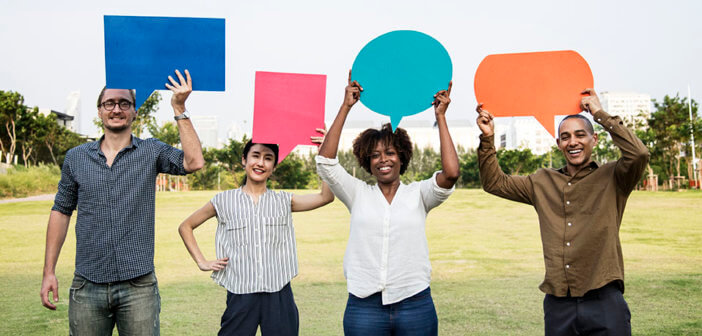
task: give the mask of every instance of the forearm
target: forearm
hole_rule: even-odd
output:
[[[344,123],[350,111],[351,107],[343,103],[332,125],[328,131],[326,135],[325,139],[319,150],[319,155],[328,158],[335,158],[337,154],[339,142]]]
[[[334,195],[326,182],[322,182],[322,186],[320,192],[315,194],[301,195],[293,195],[292,199],[291,210],[295,212],[312,210],[323,206],[330,203],[334,200]]]
[[[201,144],[199,139],[190,119],[182,119],[177,121],[181,143],[184,154],[184,160],[183,164],[186,172],[193,172],[201,169],[204,165],[204,161]]]
[[[194,229],[192,225],[186,221],[182,223],[179,227],[179,233],[184,243],[184,244],[190,255],[195,262],[198,265],[206,261],[206,259],[202,253],[198,245],[194,235]]]
[[[44,275],[51,275],[55,274],[55,269],[60,252],[61,249],[66,237],[70,220],[70,216],[64,214],[58,211],[51,211],[49,221],[47,227],[44,267],[43,270]]]
[[[451,184],[447,186],[439,185],[445,188],[451,188],[460,175],[458,157],[446,121],[445,115],[437,115],[437,122],[439,130],[441,159],[442,167],[442,172],[444,176]]]

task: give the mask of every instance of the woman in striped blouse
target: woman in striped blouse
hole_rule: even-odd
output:
[[[266,184],[278,161],[278,145],[254,143],[250,141],[244,147],[242,161],[247,176],[242,187],[217,194],[213,199],[186,219],[179,227],[179,232],[191,256],[202,271],[212,271],[214,281],[227,289],[227,306],[221,320],[220,335],[255,335],[259,324],[262,335],[298,335],[299,325],[298,313],[289,283],[298,272],[295,238],[291,212],[312,210],[332,202],[334,197],[327,184],[323,183],[319,194],[297,195],[282,191],[267,190]],[[217,260],[207,260],[200,250],[193,234],[193,230],[215,215],[219,221],[215,239]],[[321,143],[324,137],[312,137],[312,142]]]

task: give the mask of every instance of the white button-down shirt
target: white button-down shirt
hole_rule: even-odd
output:
[[[318,174],[328,184],[335,195],[344,203],[351,213],[349,240],[344,258],[344,273],[347,280],[348,291],[357,297],[364,298],[381,291],[383,304],[393,304],[414,295],[429,287],[431,272],[425,228],[426,215],[433,208],[441,204],[454,190],[439,187],[436,182],[437,171],[430,179],[405,185],[401,183],[391,203],[388,202],[377,185],[370,185],[352,176],[334,159],[316,156]]]

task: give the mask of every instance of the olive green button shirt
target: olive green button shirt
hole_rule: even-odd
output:
[[[507,176],[499,167],[492,137],[482,137],[478,152],[481,181],[484,190],[494,195],[534,206],[538,215],[542,240],[546,273],[544,281],[539,288],[545,293],[561,297],[568,296],[580,297],[590,290],[599,288],[613,281],[618,281],[623,291],[624,272],[619,230],[628,197],[640,179],[647,165],[649,154],[643,143],[629,130],[625,127],[619,117],[611,116],[602,110],[594,113],[594,119],[610,133],[614,143],[622,152],[621,159],[599,166],[594,161],[571,177],[565,168],[557,169],[543,168],[528,176]]]

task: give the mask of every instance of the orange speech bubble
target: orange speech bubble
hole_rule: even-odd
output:
[[[476,72],[474,83],[475,96],[479,103],[483,103],[483,109],[487,110],[496,117],[527,116],[534,116],[551,135],[555,137],[554,116],[581,113],[580,104],[582,90],[593,87],[593,77],[589,65],[577,52],[571,50],[561,51],[538,52],[489,55],[482,60]]]

